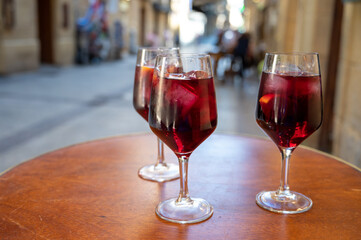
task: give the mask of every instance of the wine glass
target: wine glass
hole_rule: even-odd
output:
[[[288,183],[289,162],[292,153],[299,144],[319,128],[322,122],[323,112],[322,99],[321,80],[319,62],[319,55],[316,53],[266,53],[259,90],[256,112],[256,120],[258,124],[263,130],[273,141],[278,147],[282,156],[282,170],[280,186],[277,191],[264,191],[259,193],[256,197],[256,203],[261,207],[270,211],[279,213],[288,214],[300,213],[309,210],[312,206],[312,200],[300,193],[290,191]]]
[[[180,192],[178,197],[166,200],[158,204],[156,208],[156,214],[161,218],[168,221],[179,223],[193,223],[202,221],[210,217],[213,212],[213,208],[206,200],[199,198],[190,198],[188,191],[188,161],[191,154],[215,129],[217,124],[217,112],[214,83],[211,66],[211,60],[209,55],[201,54],[181,54],[177,56],[167,56],[161,55],[157,57],[152,88],[151,89],[151,96],[148,121],[151,129],[176,155],[179,161],[180,181]]]
[[[148,122],[148,117],[150,94],[150,88],[153,77],[154,68],[156,57],[159,53],[170,54],[179,54],[179,48],[139,48],[137,56],[137,60],[135,72],[133,99],[133,105],[136,111]],[[179,174],[178,165],[173,163],[165,163],[164,156],[163,142],[157,137],[158,153],[157,162],[154,164],[144,166],[138,170],[138,174],[141,178],[152,181],[161,182],[173,180],[179,178]]]

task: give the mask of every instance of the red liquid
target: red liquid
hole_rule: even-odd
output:
[[[272,74],[263,72],[259,92],[256,113],[256,120],[259,125],[279,147],[294,148],[300,144],[304,140],[320,127],[322,120],[322,106],[321,83],[319,75],[296,75],[298,76],[288,75]]]
[[[133,97],[133,105],[136,111],[147,121],[148,121],[148,115],[149,107],[151,82],[153,77],[154,68],[145,66],[141,66],[137,65],[136,67],[135,74],[134,88]]]
[[[153,89],[150,106],[149,123],[152,131],[177,154],[189,154],[197,147],[215,130],[217,123],[217,113],[216,102],[213,78],[207,78],[198,80],[193,76],[189,74],[185,78],[184,74],[175,74],[163,79],[162,77]],[[175,75],[179,79],[174,79]]]

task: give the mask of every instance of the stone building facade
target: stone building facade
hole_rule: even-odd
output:
[[[4,0],[0,2],[0,8],[3,14],[2,15],[0,27],[0,74],[4,74],[37,69],[42,62],[51,64],[62,65],[72,64],[74,53],[74,21],[72,12],[72,0],[64,0]],[[9,22],[9,26],[4,22]]]
[[[341,55],[339,65],[339,70],[337,79],[335,115],[334,120],[334,130],[333,153],[355,165],[361,167],[361,108],[359,104],[361,103],[361,26],[361,1],[356,2],[349,2],[344,5],[342,29],[341,50]]]
[[[37,5],[35,4],[35,0],[19,0],[17,1],[0,1],[1,16],[0,21],[0,73],[7,73],[26,70],[36,69],[39,64],[39,51],[40,47],[37,35],[38,30],[36,22],[37,22],[37,17],[35,13],[37,12]]]
[[[84,16],[89,6],[89,0],[0,0],[0,9],[1,13],[0,24],[0,74],[6,74],[10,73],[37,69],[41,63],[51,64],[64,66],[73,64],[75,59],[76,47],[76,19]],[[159,36],[159,45],[164,45],[164,39],[162,36],[168,27],[169,0],[106,0],[108,10],[107,17],[109,24],[109,33],[111,36],[114,32],[114,23],[117,21],[122,22],[124,43],[123,51],[128,51],[131,47],[133,50],[139,45],[148,45],[147,37],[152,34]]]

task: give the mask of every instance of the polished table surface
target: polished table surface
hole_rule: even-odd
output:
[[[214,207],[214,215],[206,221],[197,224],[183,225],[166,222],[157,217],[154,210],[159,201],[177,196],[179,189],[179,180],[163,183],[156,183],[140,179],[137,175],[138,167],[155,162],[156,154],[156,138],[150,134],[138,134],[102,139],[72,146],[48,153],[15,167],[0,176],[0,239],[361,239],[361,172],[354,168],[328,155],[302,147],[296,149],[291,160],[290,173],[290,188],[311,197],[314,204],[310,211],[294,215],[284,215],[268,212],[258,207],[255,202],[255,195],[262,190],[272,190],[278,187],[280,175],[280,154],[274,144],[268,140],[246,136],[213,134],[191,155],[189,167],[190,196],[206,198]],[[168,162],[176,162],[176,156],[166,148],[166,158]]]

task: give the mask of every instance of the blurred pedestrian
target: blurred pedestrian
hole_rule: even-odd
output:
[[[77,52],[77,59],[79,63],[86,63],[91,62],[95,63],[105,59],[108,57],[110,49],[110,44],[108,22],[106,8],[106,2],[103,0],[95,0],[91,2],[85,16],[77,20],[77,38],[78,45]],[[84,46],[84,43],[87,43],[87,46]],[[87,57],[83,56],[87,53]]]
[[[158,47],[159,45],[159,39],[158,35],[152,32],[146,35],[146,46],[149,47]]]
[[[239,38],[238,39],[237,44],[233,51],[234,61],[241,60],[240,68],[239,70],[239,74],[242,78],[244,75],[244,70],[253,66],[254,62],[251,48],[250,46],[251,36],[248,32],[241,34]]]
[[[123,31],[123,27],[122,23],[118,20],[116,20],[114,24],[115,33],[114,36],[114,45],[115,59],[121,59],[122,57],[122,51],[124,46]]]

